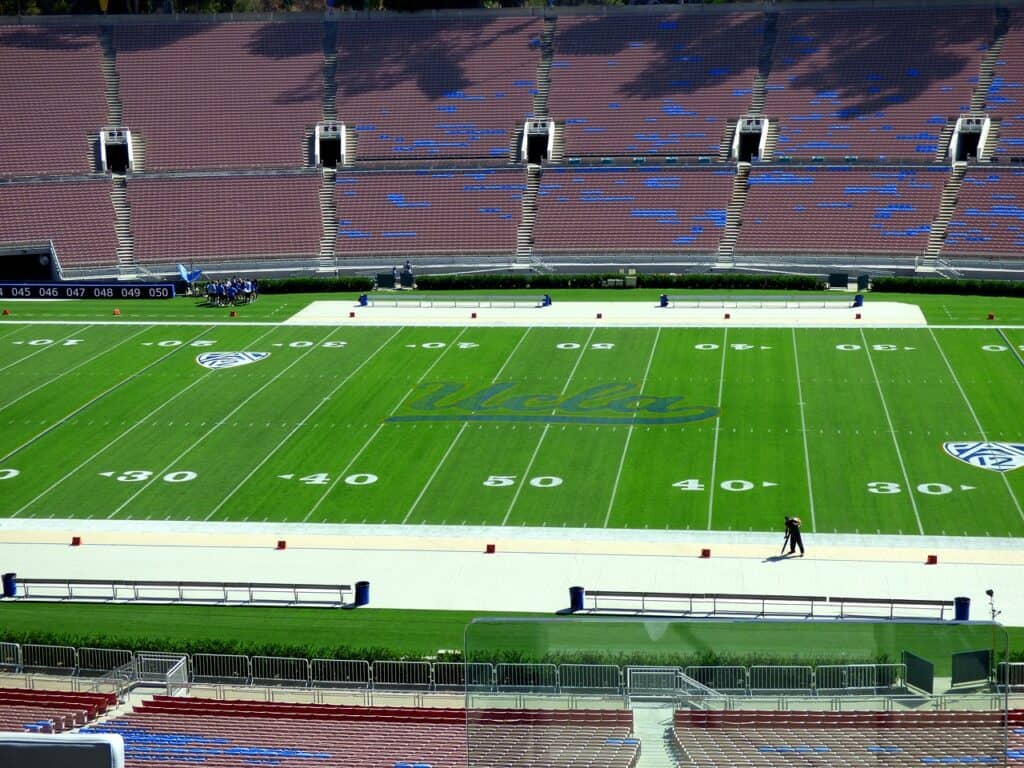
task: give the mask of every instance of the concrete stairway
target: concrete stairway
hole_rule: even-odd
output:
[[[988,94],[994,78],[994,65],[999,60],[1009,26],[1009,9],[1001,8],[996,11],[996,23],[993,33],[993,38],[980,65],[977,82],[972,93],[971,112],[982,112],[986,109]]]
[[[941,130],[937,144],[934,160],[940,163],[947,162],[949,158],[949,150],[953,134],[955,130],[957,117],[948,120]]]
[[[352,126],[346,124],[345,129],[345,152],[344,167],[352,166],[356,161],[358,154],[358,134]]]
[[[552,17],[544,19],[544,27],[541,37],[541,57],[538,65],[536,77],[536,92],[533,97],[533,115],[537,117],[545,117],[550,116],[549,107],[549,97],[551,80],[550,76],[553,62],[553,41],[555,29],[556,19]]]
[[[336,169],[332,168],[322,168],[321,187],[318,194],[322,228],[317,271],[335,274],[337,270],[336,255],[336,249],[338,222],[335,197]]]
[[[631,704],[634,720],[634,736],[640,740],[641,749],[635,768],[677,768],[680,764],[677,746],[673,737],[673,706],[659,702],[635,702]]]
[[[119,89],[120,85],[119,74],[116,67],[116,51],[114,46],[112,30],[108,25],[100,28],[100,43],[102,51],[101,66],[103,74],[105,90],[105,99],[107,107],[107,125],[111,127],[117,127],[122,125],[123,115],[123,107],[120,97]]]
[[[554,123],[554,137],[553,137],[551,154],[549,158],[549,163],[554,164],[560,164],[564,162],[565,154],[565,122],[557,119]]]
[[[779,118],[768,118],[767,131],[763,155],[760,159],[764,162],[772,161],[775,157],[775,153],[777,145],[779,133]]]
[[[523,126],[518,126],[511,131],[509,142],[509,164],[516,164],[523,160],[522,155],[522,141],[524,134]]]
[[[145,170],[146,144],[145,138],[135,131],[131,131],[131,142],[133,154],[133,161],[132,166],[133,172],[140,172]]]
[[[729,118],[726,123],[721,139],[717,159],[721,162],[728,162],[731,158],[733,143],[738,120],[734,118]]]
[[[990,117],[989,131],[987,135],[984,143],[979,149],[978,162],[990,162],[994,156],[995,150],[999,142],[1001,123],[1001,118],[997,117]]]
[[[533,252],[534,228],[536,219],[537,201],[540,181],[543,171],[540,165],[527,165],[527,175],[526,188],[521,199],[521,219],[517,232],[515,264],[521,266],[533,266],[534,262]]]
[[[718,246],[716,268],[729,268],[735,265],[734,256],[735,248],[742,224],[742,215],[748,193],[748,182],[751,164],[742,162],[737,164],[736,173],[734,177],[730,200],[726,214],[726,223]]]
[[[125,280],[138,279],[139,269],[134,256],[134,242],[131,223],[131,208],[127,198],[127,183],[125,177],[116,175],[113,179],[110,194],[115,216],[115,231],[118,242],[116,254],[117,258],[118,280]]]
[[[336,82],[337,60],[336,46],[337,34],[337,21],[326,20],[324,24],[324,28],[322,40],[322,46],[324,61],[322,69],[323,77],[323,84],[322,109],[324,121],[337,121],[336,100],[337,87]]]
[[[777,13],[765,13],[764,18],[764,30],[758,57],[758,72],[753,81],[750,106],[748,111],[748,115],[759,116],[763,114],[765,99],[765,87],[771,70],[777,36]]]
[[[956,163],[946,180],[940,201],[939,210],[931,225],[925,253],[918,265],[919,271],[934,271],[948,232],[949,223],[955,210],[962,182],[967,169],[966,163]]]

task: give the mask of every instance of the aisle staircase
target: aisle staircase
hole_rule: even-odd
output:
[[[317,271],[323,273],[337,274],[336,251],[338,220],[335,197],[336,169],[326,167],[322,168],[321,185],[319,192],[319,203],[322,226],[322,231],[319,251]]]
[[[676,768],[680,765],[678,748],[673,737],[673,724],[674,708],[671,704],[660,702],[634,702],[630,703],[633,713],[633,735],[640,740],[641,748],[635,768]]]
[[[931,225],[927,244],[924,255],[918,262],[918,271],[927,272],[933,272],[937,270],[939,257],[948,233],[949,224],[955,211],[962,182],[967,170],[967,163],[956,163],[947,178],[940,200],[939,210]]]
[[[734,252],[742,224],[742,216],[749,189],[748,182],[750,171],[750,163],[740,162],[736,167],[729,204],[726,213],[726,223],[717,250],[716,268],[731,268],[735,266]]]
[[[543,171],[541,165],[529,164],[527,168],[527,174],[526,187],[521,199],[521,217],[517,232],[515,264],[522,267],[535,267],[539,262],[533,255],[534,232],[537,210],[537,200],[541,176]]]
[[[119,280],[130,280],[137,279],[139,275],[139,268],[134,255],[134,241],[132,232],[131,213],[131,208],[127,198],[127,182],[124,176],[113,176],[110,194],[115,216],[115,232],[118,243],[116,254]]]

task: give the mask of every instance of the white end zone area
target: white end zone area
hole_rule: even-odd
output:
[[[456,306],[419,306],[415,304],[379,304],[366,306],[344,301],[315,301],[285,321],[285,325],[376,326],[411,326],[461,327],[469,325],[496,327],[769,327],[888,327],[925,327],[927,322],[919,306],[906,303],[867,300],[863,306],[822,306],[822,301],[754,302],[724,300],[713,306],[687,307],[660,307],[655,301],[559,302],[556,297],[551,306],[482,306],[468,299]]]

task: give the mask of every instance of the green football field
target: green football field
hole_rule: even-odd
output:
[[[25,324],[23,318],[57,319],[56,304],[22,305],[0,324],[0,517],[262,521],[778,531],[783,514],[798,514],[811,532],[995,536],[1024,536],[1024,469],[997,472],[1024,460],[1024,329],[1010,327],[889,329],[338,328],[231,324],[223,311],[199,315],[224,319],[221,325],[128,324],[102,325],[98,310],[67,323]],[[232,352],[270,353],[261,361],[211,370],[196,362],[199,355]],[[268,296],[260,320],[284,320]]]

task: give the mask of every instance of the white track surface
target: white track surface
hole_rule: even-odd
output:
[[[468,302],[458,307],[419,307],[412,305],[359,307],[349,302],[316,301],[284,322],[290,325],[389,326],[415,325],[459,327],[468,325],[522,327],[530,326],[559,327],[841,327],[879,326],[886,327],[921,327],[927,324],[918,305],[893,302],[867,302],[864,307],[854,309],[845,305],[830,307],[813,306],[813,302],[793,308],[771,307],[760,308],[725,301],[724,306],[700,308],[660,307],[654,302],[557,302],[547,307],[477,307]]]
[[[988,619],[987,587],[994,589],[1002,623],[1024,626],[1024,542],[1012,539],[828,535],[805,531],[806,558],[778,558],[783,535],[724,532],[435,526],[312,525],[0,519],[0,569],[29,577],[54,577],[330,583],[371,582],[371,607],[550,612],[567,607],[569,586],[620,590],[869,596],[947,600],[960,595],[972,598],[972,619]],[[925,326],[925,321],[916,305],[869,301],[863,309],[661,309],[647,303],[563,303],[544,308],[471,308],[357,307],[345,302],[315,302],[286,322],[290,324],[360,325],[627,326]],[[70,547],[71,535],[81,535],[82,547]],[[496,545],[496,555],[483,554],[487,543]],[[930,554],[938,555],[938,565],[924,564]],[[279,539],[288,541],[285,551],[274,550]],[[699,558],[701,548],[711,548],[710,559]]]

